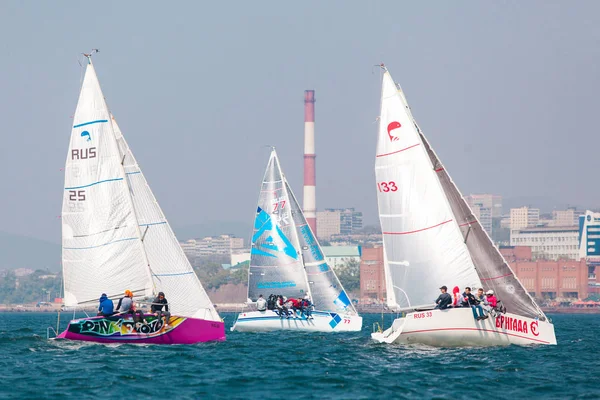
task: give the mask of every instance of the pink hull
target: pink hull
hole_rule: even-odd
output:
[[[102,343],[125,343],[148,344],[191,344],[212,341],[225,341],[225,335],[224,322],[173,316],[170,321],[171,326],[168,330],[155,321],[151,321],[149,333],[136,332],[130,318],[121,319],[117,317],[94,317],[70,321],[69,327],[56,338],[63,339]]]

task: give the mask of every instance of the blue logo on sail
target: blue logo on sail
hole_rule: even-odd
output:
[[[83,138],[87,138],[87,141],[91,141],[91,137],[89,132],[88,131],[84,131],[81,133],[81,137]]]
[[[252,238],[253,245],[251,252],[251,254],[273,257],[277,257],[277,253],[283,252],[286,255],[294,259],[298,259],[298,255],[296,250],[278,225],[274,223],[270,215],[259,207],[258,206],[254,227],[256,231]],[[264,240],[258,241],[258,240],[265,232],[268,236]]]
[[[296,283],[292,281],[287,281],[285,282],[260,282],[257,284],[257,288],[260,289],[281,289],[285,288],[294,287],[296,286]]]
[[[324,257],[308,225],[300,227],[301,236],[302,235],[315,261],[320,261],[324,259]]]
[[[345,291],[342,291],[334,302],[335,305],[339,308],[344,309],[349,306],[351,302]]]

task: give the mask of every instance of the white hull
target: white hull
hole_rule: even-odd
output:
[[[457,308],[459,309],[436,310],[413,312],[408,314],[403,318],[396,319],[390,328],[382,332],[372,333],[371,338],[380,343],[392,343],[409,344],[416,343],[442,347],[471,346],[491,346],[515,344],[520,345],[540,344],[551,345],[556,345],[556,339],[553,324],[508,313],[499,315],[494,318],[491,314],[486,320],[476,321],[470,308]]]
[[[301,318],[299,312],[297,318],[290,314],[289,318],[282,318],[274,311],[269,310],[265,311],[259,311],[245,312],[240,314],[230,331],[251,332],[262,332],[280,330],[315,331],[316,332],[359,332],[362,328],[362,317],[355,315],[345,314],[347,315],[320,311],[312,311],[312,319],[308,319],[304,316]]]

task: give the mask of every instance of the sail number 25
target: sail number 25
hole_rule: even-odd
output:
[[[86,199],[85,190],[69,190],[69,201],[85,201]]]
[[[378,182],[377,185],[379,191],[382,192],[394,192],[398,190],[398,186],[397,188],[395,181],[390,181],[388,182]]]

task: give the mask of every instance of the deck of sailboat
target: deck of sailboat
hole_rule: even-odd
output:
[[[362,328],[362,317],[355,314],[330,312],[314,310],[311,314],[312,318],[308,318],[299,314],[295,316],[291,313],[286,317],[282,317],[276,312],[272,310],[264,311],[252,311],[240,313],[231,331],[250,332],[265,332],[279,330],[289,330],[323,332],[359,332]]]
[[[381,343],[416,344],[423,344],[438,347],[485,346],[504,346],[512,344],[523,345],[539,344],[550,345],[556,345],[556,340],[553,325],[550,323],[509,313],[496,315],[488,315],[487,319],[476,321],[470,307],[444,309],[409,313],[403,318],[396,319],[390,328],[382,332],[376,332],[371,335],[374,340]]]

